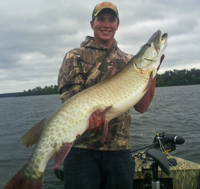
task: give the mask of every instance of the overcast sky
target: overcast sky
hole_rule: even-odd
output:
[[[103,1],[95,0],[61,0],[57,1],[53,0],[0,0],[1,3],[0,8],[0,93],[19,92],[40,86],[43,87],[57,84],[57,78],[58,72],[65,54],[72,49],[80,46],[80,43],[84,40],[86,35],[93,36],[93,31],[90,27],[91,16],[94,6]],[[200,0],[118,0],[114,0],[109,2],[111,2],[117,6],[120,18],[120,25],[115,37],[121,50],[128,53],[133,54],[137,53],[139,49],[149,38],[153,33],[159,29],[163,34],[167,32],[169,36],[167,49],[165,51],[165,59],[158,73],[162,73],[166,70],[200,68]]]

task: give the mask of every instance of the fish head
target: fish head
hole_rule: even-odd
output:
[[[157,71],[157,69],[160,63],[161,56],[162,56],[167,45],[167,41],[168,35],[167,33],[162,34],[160,30],[159,30],[153,34],[147,42],[147,43],[143,45],[139,51],[134,57],[134,63],[138,70],[142,73],[147,74],[153,72],[154,77],[155,76]]]

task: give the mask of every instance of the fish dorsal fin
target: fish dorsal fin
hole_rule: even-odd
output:
[[[21,141],[23,146],[27,148],[31,146],[37,142],[42,130],[46,120],[46,118],[43,119],[29,130],[23,137],[22,135]]]
[[[68,154],[73,144],[74,143],[64,143],[59,150],[55,152],[55,162],[53,168],[54,169],[58,168],[60,164],[64,161],[65,158]]]

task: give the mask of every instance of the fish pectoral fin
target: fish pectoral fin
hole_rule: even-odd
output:
[[[37,142],[39,137],[41,133],[46,120],[46,118],[43,119],[29,130],[26,134],[22,136],[21,141],[23,146],[27,148],[31,146]]]
[[[99,114],[98,117],[100,120],[104,115],[105,117],[105,115],[112,107],[113,106],[109,106]]]
[[[64,143],[62,147],[57,151],[55,153],[54,160],[55,160],[54,164],[53,169],[57,169],[62,162],[63,162],[65,158],[68,154],[70,150],[73,145],[73,143]]]

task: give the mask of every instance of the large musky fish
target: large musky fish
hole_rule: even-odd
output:
[[[63,161],[67,155],[76,139],[88,129],[89,119],[92,113],[99,109],[102,113],[101,116],[105,116],[104,132],[102,138],[102,143],[104,143],[107,134],[108,122],[112,119],[118,116],[124,112],[132,108],[143,96],[148,89],[152,80],[156,75],[157,69],[160,63],[160,59],[167,44],[167,34],[161,35],[161,31],[158,31],[153,34],[146,44],[143,45],[139,51],[119,73],[75,95],[64,103],[48,118],[43,120],[36,125],[22,137],[22,142],[23,146],[28,147],[36,143],[33,153],[28,162],[24,166],[7,184],[4,189],[41,189],[43,184],[43,174],[47,163],[53,154],[55,154],[55,163],[52,169],[56,169]]]

